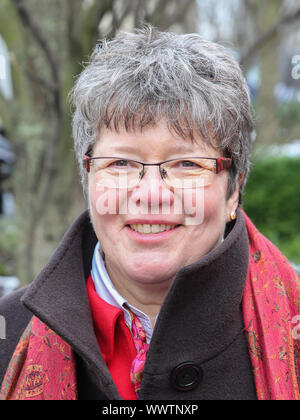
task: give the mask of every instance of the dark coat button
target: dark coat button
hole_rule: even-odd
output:
[[[203,378],[203,373],[202,369],[193,362],[184,362],[174,368],[171,373],[171,380],[172,386],[176,389],[180,391],[189,391],[195,389],[201,382]]]

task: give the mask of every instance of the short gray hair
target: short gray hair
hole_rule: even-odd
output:
[[[244,174],[240,192],[240,204],[242,200],[242,193],[250,167],[251,134],[253,127],[248,87],[240,67],[229,51],[221,45],[205,40],[197,34],[187,34],[181,35],[160,31],[148,25],[131,33],[121,32],[111,41],[103,40],[96,45],[88,63],[78,78],[70,94],[74,108],[72,128],[76,154],[80,166],[83,185],[86,185],[86,175],[82,163],[85,155],[97,141],[101,128],[105,127],[118,131],[121,126],[130,131],[154,125],[163,117],[168,124],[170,130],[185,138],[190,138],[193,142],[195,134],[200,135],[207,144],[217,147],[224,155],[233,159],[228,190],[228,196],[232,195],[239,175]]]

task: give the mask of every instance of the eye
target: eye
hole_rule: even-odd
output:
[[[183,161],[179,161],[178,164],[179,167],[195,168],[199,168],[201,166],[197,163],[189,160],[181,160]]]
[[[114,161],[109,164],[110,167],[116,166],[119,167],[129,167],[130,165],[130,161],[124,159],[120,160],[122,159]]]
[[[116,160],[111,160],[106,163],[106,169],[112,171],[122,172],[126,172],[135,171],[139,169],[139,164],[136,162],[131,160],[125,159],[114,159]]]
[[[188,170],[198,172],[200,171],[211,170],[213,169],[212,165],[213,165],[212,161],[209,160],[204,158],[200,158],[196,159],[196,158],[191,160],[189,159],[184,159],[173,162],[172,168],[175,170],[179,170],[186,171]]]

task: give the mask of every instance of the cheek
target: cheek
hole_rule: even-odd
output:
[[[216,183],[213,188],[209,188],[205,191],[204,198],[204,215],[206,220],[212,219],[216,221],[219,220],[223,222],[226,218],[226,191],[223,185]]]
[[[109,188],[104,187],[92,181],[89,186],[89,198],[90,206],[92,213],[94,217],[101,216],[111,215],[126,214],[127,208],[127,191]]]
[[[108,190],[100,191],[94,185],[90,185],[89,190],[89,204],[93,227],[97,237],[100,242],[103,249],[107,249],[111,246],[117,244],[119,239],[119,234],[123,226],[122,218],[117,211],[117,204],[119,200],[119,196],[116,190]]]
[[[215,186],[206,187],[196,190],[184,190],[182,202],[185,215],[195,216],[197,213],[198,217],[200,214],[205,218],[218,213],[223,210],[226,203],[225,196],[223,189],[217,185]]]

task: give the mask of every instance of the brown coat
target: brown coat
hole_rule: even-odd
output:
[[[197,262],[180,270],[163,304],[155,326],[147,358],[140,396],[141,400],[233,400],[256,399],[254,381],[242,319],[241,304],[248,266],[249,252],[248,238],[242,213],[239,209],[237,220],[228,227],[227,235],[223,243]],[[33,313],[37,316],[71,345],[76,355],[79,399],[121,399],[100,352],[94,331],[85,284],[91,268],[91,261],[95,244],[97,240],[86,210],[75,222],[68,231],[48,264],[34,281],[27,287],[0,299],[0,314],[6,318],[7,338],[0,341],[0,382],[1,382],[14,348]]]

